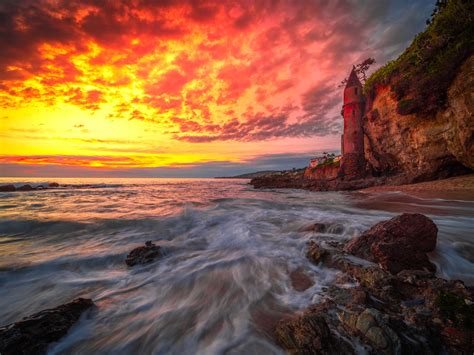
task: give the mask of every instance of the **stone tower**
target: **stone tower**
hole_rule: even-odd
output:
[[[355,67],[353,67],[344,90],[343,112],[344,124],[344,133],[342,139],[342,153],[341,170],[345,177],[349,179],[353,179],[362,178],[365,173],[364,142],[363,126],[364,108],[364,96],[362,90],[362,86],[355,72]]]

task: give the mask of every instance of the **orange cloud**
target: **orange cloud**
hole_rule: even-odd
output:
[[[391,19],[388,9],[397,6],[397,2],[386,0],[369,0],[359,3],[344,1],[235,1],[179,0],[81,1],[25,0],[0,3],[0,107],[8,112],[9,121],[2,123],[2,134],[9,139],[9,145],[3,149],[8,154],[48,152],[63,155],[62,147],[46,149],[48,138],[62,136],[70,152],[85,153],[97,148],[94,144],[101,140],[112,149],[113,141],[132,140],[130,151],[150,150],[150,140],[173,148],[187,149],[192,154],[198,148],[203,156],[222,149],[220,144],[231,141],[235,152],[256,149],[261,151],[278,149],[282,140],[290,140],[293,148],[302,140],[332,138],[334,149],[338,147],[340,92],[336,85],[346,74],[352,64],[368,56],[375,56],[379,62],[403,48],[404,38],[394,38],[397,26],[404,28],[403,34],[409,38],[424,21],[425,0],[411,6],[415,27]],[[19,137],[15,128],[28,128],[33,123],[42,125],[43,146],[38,147],[25,135]],[[68,129],[79,121],[87,125],[81,145]],[[380,30],[382,25],[391,26],[386,38]],[[77,159],[82,164],[90,164],[88,159]],[[113,164],[105,160],[94,164]],[[66,111],[75,116],[59,115]]]

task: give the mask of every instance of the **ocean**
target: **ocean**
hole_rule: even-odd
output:
[[[409,196],[398,192],[370,194],[358,192],[312,192],[297,190],[256,190],[245,180],[220,179],[23,179],[1,178],[0,183],[37,184],[54,181],[60,184],[59,188],[26,192],[0,193],[0,326],[14,322],[30,314],[68,302],[77,297],[92,297],[98,308],[80,320],[64,338],[50,348],[49,354],[282,354],[284,352],[271,341],[270,329],[275,320],[327,298],[327,289],[338,275],[338,271],[312,264],[305,257],[305,245],[311,238],[322,238],[347,241],[378,222],[404,212],[422,213],[433,219],[439,228],[437,250],[429,255],[438,268],[438,277],[462,279],[467,285],[474,285],[474,201]],[[162,247],[164,255],[157,261],[143,266],[127,267],[124,262],[127,253],[149,239]],[[291,286],[290,272],[303,269],[315,284],[301,293]],[[323,234],[300,230],[315,222],[343,226]]]

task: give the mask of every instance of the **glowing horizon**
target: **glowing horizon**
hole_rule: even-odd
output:
[[[157,168],[196,169],[207,164],[246,166],[263,157],[309,155],[317,151],[339,149],[342,119],[339,115],[342,95],[337,85],[353,64],[371,55],[381,63],[399,53],[421,28],[433,1],[414,4],[386,1],[333,1],[283,1],[269,2],[162,1],[140,0],[122,2],[72,1],[43,1],[4,2],[0,4],[2,55],[0,59],[0,122],[1,130],[0,177],[20,173],[28,176],[31,167],[47,169],[52,166],[112,170]],[[407,23],[396,18],[401,12],[407,15]]]

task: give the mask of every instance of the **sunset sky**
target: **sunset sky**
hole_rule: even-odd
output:
[[[131,1],[79,0],[0,0],[0,176],[59,176],[202,177],[305,166],[310,157],[321,151],[338,151],[340,147],[342,91],[337,86],[354,64],[370,56],[375,58],[378,66],[396,57],[425,26],[425,22],[434,7],[434,1],[393,0],[339,1],[334,0],[248,1],[137,0]]]

